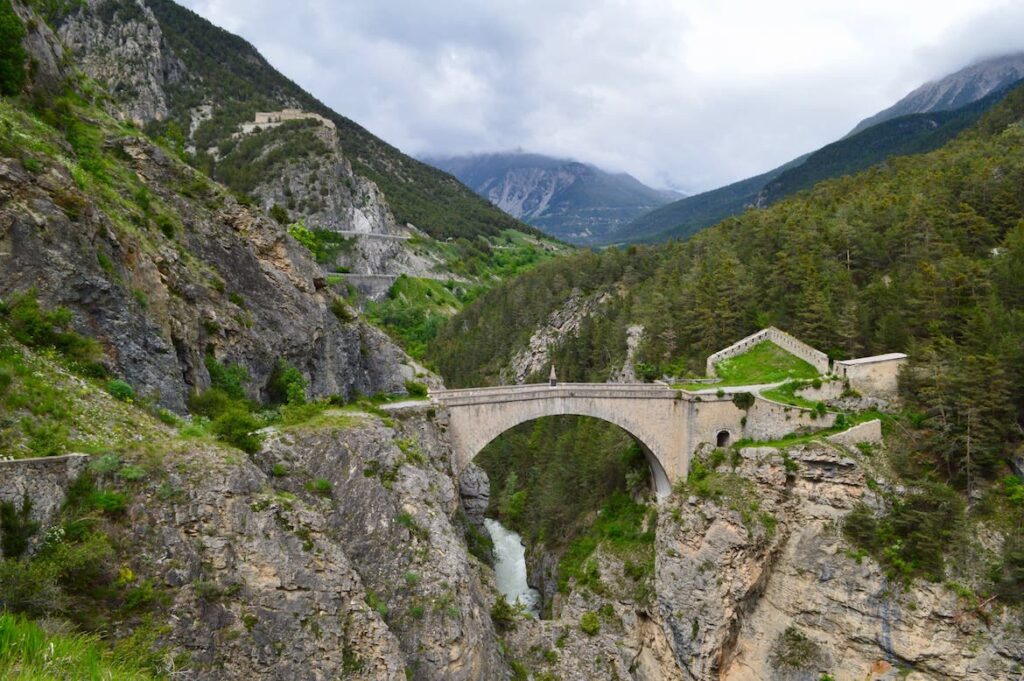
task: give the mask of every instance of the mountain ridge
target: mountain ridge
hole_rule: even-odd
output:
[[[974,64],[916,89],[891,107],[863,121],[844,137],[765,173],[671,203],[642,216],[620,229],[616,242],[655,242],[687,237],[728,217],[740,214],[749,207],[763,207],[823,180],[858,171],[896,156],[926,152],[937,148],[976,121],[1024,78],[1024,53],[1002,56]]]
[[[610,173],[588,163],[532,153],[515,151],[426,158],[427,162],[453,175],[480,195],[512,216],[525,221],[558,238],[581,244],[596,243],[625,223],[649,209],[678,198],[678,193],[650,188],[627,173]]]
[[[995,91],[1004,89],[1024,77],[1024,51],[981,60],[960,69],[950,74],[923,84],[910,92],[893,105],[861,121],[847,136],[852,135],[874,125],[904,115],[918,113],[929,113],[956,109],[979,100]]]

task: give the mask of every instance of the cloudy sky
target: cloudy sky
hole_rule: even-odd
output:
[[[276,67],[324,102],[405,151],[415,156],[520,149],[591,162],[610,170],[629,172],[647,183],[695,192],[762,172],[842,136],[861,119],[892,104],[914,87],[983,57],[1024,48],[1024,2],[925,0],[520,0],[178,0],[215,23],[250,40]]]

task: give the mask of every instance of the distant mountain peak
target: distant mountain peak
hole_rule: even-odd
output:
[[[627,173],[609,173],[591,164],[572,159],[558,158],[517,150],[510,152],[490,152],[442,158],[427,158],[425,162],[452,174],[476,192],[509,214],[533,225],[556,237],[580,244],[590,244],[601,240],[620,226],[651,210],[681,197],[681,193],[652,189]]]
[[[982,99],[993,92],[1003,89],[1024,77],[1024,51],[985,59],[978,61],[951,74],[924,84],[915,89],[892,106],[862,121],[851,131],[851,135],[888,120],[905,115],[953,110]]]

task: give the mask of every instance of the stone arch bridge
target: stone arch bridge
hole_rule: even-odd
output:
[[[756,396],[752,406],[743,411],[733,403],[733,395],[750,389],[732,388],[719,392],[691,393],[659,384],[560,384],[554,386],[538,384],[431,392],[431,398],[436,405],[447,410],[456,472],[461,472],[489,442],[516,425],[546,416],[571,415],[595,417],[617,425],[633,436],[640,443],[650,466],[656,492],[659,498],[669,496],[673,483],[687,476],[691,453],[702,442],[725,446],[743,437],[766,439],[787,434],[802,425],[830,426],[831,419],[810,419],[808,410],[784,405]]]

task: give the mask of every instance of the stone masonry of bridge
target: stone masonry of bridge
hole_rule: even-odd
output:
[[[663,498],[670,494],[672,485],[687,476],[691,454],[699,443],[728,444],[747,436],[780,437],[804,425],[830,426],[830,419],[810,421],[808,410],[778,404],[757,396],[753,407],[745,411],[734,405],[733,396],[743,388],[725,389],[722,394],[700,395],[672,389],[662,384],[583,384],[561,383],[555,386],[538,384],[430,392],[433,403],[447,410],[455,467],[460,472],[492,440],[516,425],[546,416],[575,415],[594,417],[616,424],[632,435],[641,445],[650,466],[657,496]]]

